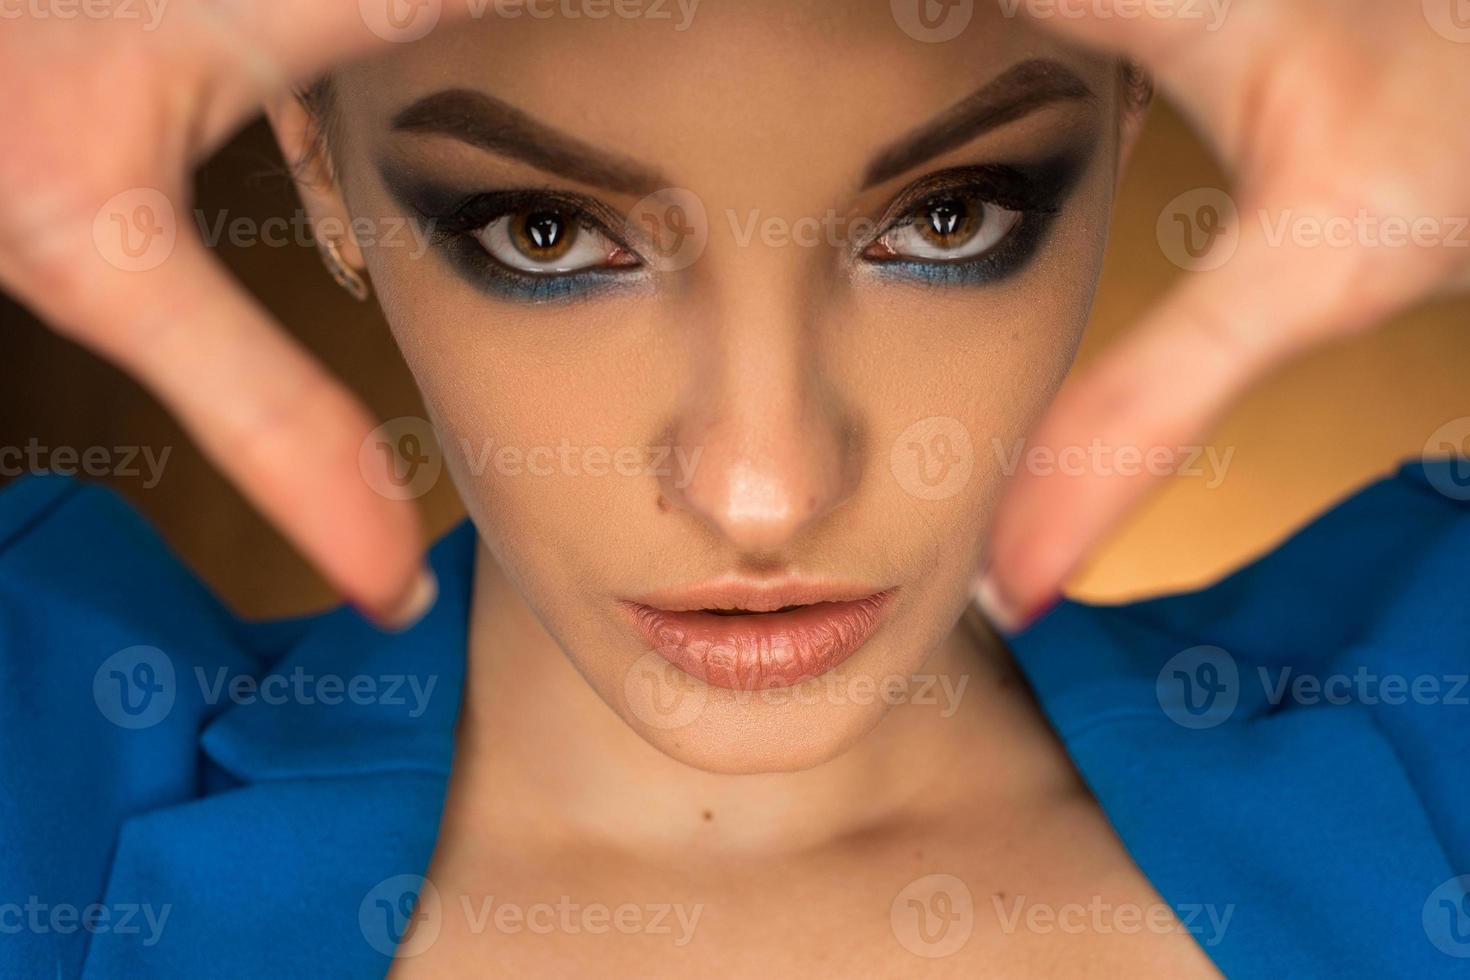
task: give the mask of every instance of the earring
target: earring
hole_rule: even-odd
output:
[[[327,269],[334,280],[356,300],[364,301],[368,298],[370,291],[367,281],[355,270],[351,268],[341,256],[339,241],[335,239],[318,239],[318,246]]]

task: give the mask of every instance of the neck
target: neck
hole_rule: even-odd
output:
[[[923,672],[935,678],[931,698],[907,700],[891,708],[872,730],[836,757],[804,771],[745,775],[713,774],[676,761],[647,743],[602,701],[535,617],[482,545],[478,556],[469,637],[469,665],[449,806],[455,817],[505,843],[594,844],[651,857],[663,851],[687,861],[691,854],[760,856],[809,850],[847,838],[922,820],[952,807],[957,793],[974,793],[977,784],[997,790],[1024,777],[1025,753],[1017,751],[1017,726],[1041,724],[1000,644],[959,625],[932,655]]]

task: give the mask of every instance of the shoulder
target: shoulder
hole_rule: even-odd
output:
[[[223,667],[233,671],[260,671],[270,655],[261,637],[224,607],[131,507],[110,491],[62,478],[26,479],[0,492],[0,753],[6,754],[0,780],[53,778],[74,784],[78,763],[104,770],[113,745],[135,757],[157,751],[144,778],[137,767],[118,767],[117,779],[165,781],[170,744],[192,740],[209,711],[204,699],[191,696],[191,685],[177,683],[182,674]],[[69,772],[48,766],[85,745],[89,751],[70,756]]]
[[[1470,918],[1458,910],[1470,873],[1470,784],[1462,775],[1470,737],[1470,468],[1459,460],[1414,463],[1344,500],[1263,557],[1205,590],[1110,608],[1069,602],[1014,641],[1017,657],[1057,730],[1132,853],[1165,897],[1178,904],[1226,900],[1235,924],[1212,953],[1229,975],[1251,976],[1295,966],[1308,974],[1334,962],[1354,975],[1452,975],[1470,954]]]
[[[197,733],[220,710],[192,680],[194,672],[259,673],[266,648],[214,598],[130,507],[110,491],[63,478],[30,478],[0,491],[0,895],[22,904],[0,908],[5,950],[0,962],[70,975],[81,947],[49,919],[54,909],[84,910],[101,895],[119,829],[132,815],[191,798],[230,780],[222,771],[201,764]]]
[[[1462,601],[1470,560],[1470,467],[1450,459],[1409,464],[1340,501],[1270,552],[1205,589],[1117,606],[1067,602],[1015,643],[1036,683],[1050,690],[1073,692],[1130,678],[1152,679],[1177,654],[1200,644],[1221,648],[1240,666],[1280,664],[1296,671],[1325,669],[1369,654],[1378,666],[1431,664],[1439,651],[1456,653],[1443,666],[1465,662],[1470,605]],[[1084,661],[1071,655],[1084,645],[1095,654]],[[1264,710],[1262,705],[1247,703],[1242,711]]]
[[[0,705],[0,724],[10,736],[0,741],[0,751],[20,751],[16,741],[41,741],[14,761],[30,766],[36,749],[54,741],[63,724],[74,739],[126,732],[149,732],[163,740],[196,728],[205,711],[174,683],[180,672],[223,665],[232,670],[259,671],[270,658],[265,629],[257,630],[234,617],[128,504],[109,490],[61,478],[24,479],[0,492]],[[150,735],[132,735],[124,739],[132,752],[150,743]]]
[[[441,584],[440,600],[424,620],[404,634],[382,634],[348,608],[288,622],[245,623],[230,613],[125,502],[110,492],[64,479],[23,480],[0,493],[0,975],[97,976],[303,975],[329,961],[349,975],[381,975],[389,965],[399,927],[382,909],[399,909],[429,863],[446,785],[464,670],[465,633],[475,538],[468,522],[441,540],[429,556]]]

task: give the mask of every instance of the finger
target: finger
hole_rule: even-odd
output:
[[[1285,21],[1306,16],[1288,4],[1201,3],[1196,0],[1163,0],[1142,5],[1133,0],[1096,0],[1072,5],[1063,16],[1053,4],[1019,4],[1039,26],[1070,41],[1125,57],[1143,66],[1216,149],[1230,156],[1251,122],[1241,114],[1262,108],[1240,94],[1251,92],[1250,77],[1264,57],[1303,34]]]
[[[1285,248],[1272,244],[1264,230],[1249,224],[1241,232],[1239,248],[1223,269],[1194,275],[1161,303],[1135,330],[1065,388],[1028,441],[1021,465],[998,505],[976,598],[1000,626],[1013,631],[1029,623],[1057,599],[1065,582],[1087,554],[1164,478],[1251,382],[1306,347],[1377,321],[1408,301],[1417,285],[1406,281],[1391,292],[1369,293],[1363,284],[1385,280],[1362,275],[1364,261],[1383,261],[1360,250]]]
[[[20,269],[14,250],[0,260],[0,277],[57,328],[115,363],[146,385],[178,418],[207,455],[334,586],[375,619],[389,626],[407,625],[426,609],[433,597],[432,581],[421,567],[419,523],[412,504],[379,494],[373,487],[387,487],[388,460],[360,452],[373,427],[366,410],[249,297],[195,236],[175,233],[165,201],[146,214],[166,253],[153,259],[117,253],[106,238],[107,224],[61,233],[25,254],[41,261]],[[130,260],[157,266],[128,269]]]
[[[1135,0],[1095,0],[1071,5],[1064,11],[1053,3],[1033,3],[1021,0],[1020,9],[1046,30],[1089,47],[1105,49],[1151,65],[1154,70],[1212,72],[1219,66],[1199,66],[1197,58],[1211,47],[1210,41],[1224,36],[1230,39],[1220,49],[1233,48],[1246,34],[1261,35],[1266,31],[1276,29],[1283,15],[1280,4],[1237,4],[1224,0],[1214,4],[1190,0],[1153,0],[1142,5]]]
[[[269,84],[301,80],[350,57],[422,39],[439,30],[468,19],[494,17],[506,0],[458,2],[454,0],[319,0],[309,4],[294,0],[259,0],[225,3],[214,0],[176,0],[177,28],[183,36],[213,36],[224,50],[233,52],[241,65]]]

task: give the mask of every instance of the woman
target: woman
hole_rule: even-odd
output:
[[[1272,557],[1207,592],[1116,610],[1064,604],[1007,643],[969,608],[975,586],[992,622],[1012,633],[1027,624],[1140,480],[1093,475],[1084,489],[1023,471],[1004,501],[994,448],[1025,438],[1052,402],[1085,326],[1114,190],[1147,101],[1139,62],[1173,86],[1243,173],[1247,200],[1328,214],[1362,206],[1415,215],[1463,209],[1464,133],[1420,129],[1469,97],[1464,51],[1411,15],[1360,5],[1361,22],[1321,24],[1322,3],[1243,6],[1216,31],[1169,14],[1035,23],[990,9],[944,44],[889,6],[706,4],[688,21],[494,12],[313,77],[302,96],[274,85],[267,109],[338,281],[383,304],[472,522],[439,543],[425,573],[408,573],[410,431],[367,432],[355,408],[239,300],[183,237],[155,267],[131,269],[86,225],[98,290],[63,262],[76,222],[42,238],[13,233],[0,272],[39,308],[147,379],[372,620],[348,609],[298,623],[239,624],[108,497],[64,482],[22,482],[3,497],[7,621],[5,878],[13,971],[23,975],[675,975],[1266,975],[1451,975],[1463,967],[1470,829],[1456,763],[1467,737],[1448,700],[1314,711],[1281,671],[1454,676],[1466,661],[1451,605],[1469,525],[1446,462],[1410,469],[1337,510]],[[1419,246],[1384,255],[1269,250],[1250,228],[1226,271],[1192,286],[1035,433],[1041,445],[1083,445],[1075,419],[1173,444],[1269,361],[1467,279],[1464,256]],[[262,64],[298,77],[363,44],[341,11],[195,4],[106,56],[179,83],[186,97],[146,102],[151,134],[173,133],[183,110],[206,146],[260,94]],[[6,51],[41,139],[2,185],[34,214],[65,214],[73,186],[156,187],[164,141],[129,138],[137,165],[60,159],[59,106],[41,67],[99,41],[37,19]],[[432,244],[422,255],[373,233],[408,222]],[[220,320],[213,334],[171,330],[206,308]],[[383,36],[407,41],[414,21],[366,19]],[[1129,60],[1072,46],[1077,36],[1121,47]],[[1124,355],[1146,381],[1122,388]],[[1359,134],[1363,114],[1396,135]]]

